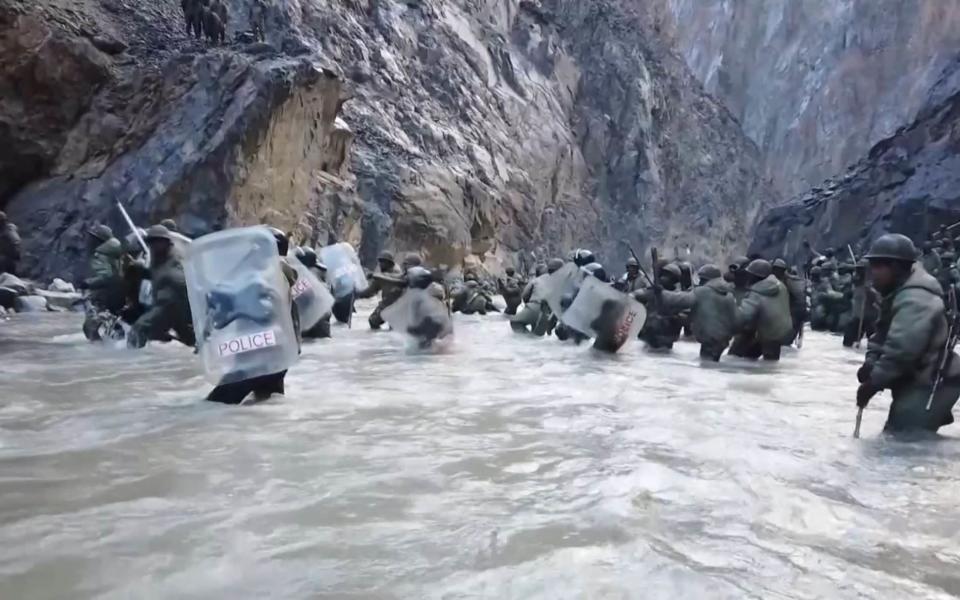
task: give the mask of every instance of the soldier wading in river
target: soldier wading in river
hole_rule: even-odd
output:
[[[917,253],[912,240],[898,233],[881,236],[874,244],[867,255],[873,284],[882,297],[876,332],[870,339],[865,361],[857,374],[860,385],[857,394],[857,405],[862,408],[881,390],[890,389],[893,397],[884,431],[895,433],[923,431],[936,432],[938,428],[953,422],[952,408],[960,395],[960,365],[953,354],[950,337],[955,328],[949,327],[940,284],[916,262]],[[955,305],[955,296],[950,303]]]

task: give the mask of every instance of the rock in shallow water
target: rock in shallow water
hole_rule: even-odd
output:
[[[20,295],[17,290],[10,288],[0,286],[0,307],[11,309],[14,307],[16,300]]]
[[[60,278],[55,278],[48,288],[50,291],[66,293],[72,293],[77,292],[73,284],[67,282]]]
[[[46,299],[48,308],[52,310],[62,311],[81,310],[82,306],[83,297],[80,293],[72,292],[60,292],[45,290],[37,290],[35,295]]]
[[[33,285],[9,273],[0,273],[0,287],[14,291],[19,296],[26,295],[30,293],[33,287]]]
[[[27,296],[21,296],[16,299],[14,307],[17,312],[47,312],[49,309],[47,298],[37,295],[29,295]]]

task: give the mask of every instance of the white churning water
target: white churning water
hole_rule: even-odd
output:
[[[842,349],[839,338],[810,333],[805,348],[773,366],[727,359],[719,366],[700,366],[696,344],[680,343],[672,355],[648,355],[637,342],[615,357],[598,356],[591,349],[513,335],[502,316],[455,317],[456,341],[444,354],[411,354],[395,334],[369,332],[361,315],[354,330],[334,327],[335,339],[310,343],[287,379],[288,396],[244,408],[208,404],[196,357],[180,345],[155,346],[135,353],[85,343],[76,315],[21,316],[0,324],[0,599],[93,598],[665,598],[946,598],[960,595],[960,440],[897,443],[879,437],[890,395],[875,398],[863,421],[864,440],[852,440],[858,353]]]

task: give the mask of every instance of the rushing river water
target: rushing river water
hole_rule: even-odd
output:
[[[445,354],[410,354],[398,335],[369,332],[362,317],[356,329],[334,328],[335,339],[311,343],[287,378],[288,396],[252,406],[228,407],[201,401],[210,387],[202,379],[193,353],[179,345],[155,346],[135,353],[85,343],[76,315],[23,316],[0,324],[0,599],[146,598],[945,598],[960,595],[960,442],[956,426],[938,441],[899,443],[879,437],[890,395],[876,397],[863,421],[864,440],[853,440],[856,352],[843,349],[838,338],[810,333],[805,348],[774,366],[727,359],[721,366],[700,366],[696,344],[680,343],[672,355],[650,355],[635,343],[613,358],[555,341],[514,336],[501,316],[456,317],[456,342]]]

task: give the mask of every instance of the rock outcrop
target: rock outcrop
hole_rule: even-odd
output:
[[[7,187],[0,190],[0,202],[24,235],[24,271],[32,276],[80,272],[86,227],[98,220],[124,230],[114,204],[121,200],[140,224],[174,216],[186,234],[198,235],[223,226],[270,222],[316,244],[342,238],[356,244],[368,263],[381,248],[422,250],[430,262],[454,265],[477,261],[492,267],[533,251],[540,257],[584,244],[597,245],[608,258],[625,258],[624,238],[640,249],[648,245],[691,246],[697,256],[723,256],[741,250],[746,233],[774,195],[761,177],[758,152],[723,106],[711,99],[660,37],[657,20],[644,3],[625,0],[445,0],[292,0],[271,6],[267,16],[267,43],[211,48],[184,38],[177,2],[160,0],[138,10],[120,0],[89,1],[33,0],[1,8],[0,76],[0,114],[0,172]],[[247,28],[249,1],[234,0],[228,37]]]
[[[844,248],[849,243],[854,249],[865,247],[870,240],[887,231],[903,233],[920,242],[941,225],[952,225],[960,220],[960,61],[954,61],[947,67],[929,93],[929,100],[913,123],[873,146],[866,157],[842,174],[793,201],[768,212],[758,226],[750,250],[769,257],[783,256],[800,263],[808,257],[807,243],[820,252],[826,247]]]
[[[688,64],[710,92],[718,96],[740,120],[746,133],[758,143],[766,158],[766,169],[778,190],[788,197],[799,194],[839,173],[865,155],[869,148],[913,120],[927,103],[928,92],[946,64],[960,48],[960,3],[954,1],[896,0],[656,0],[670,12],[664,28],[672,30]]]

